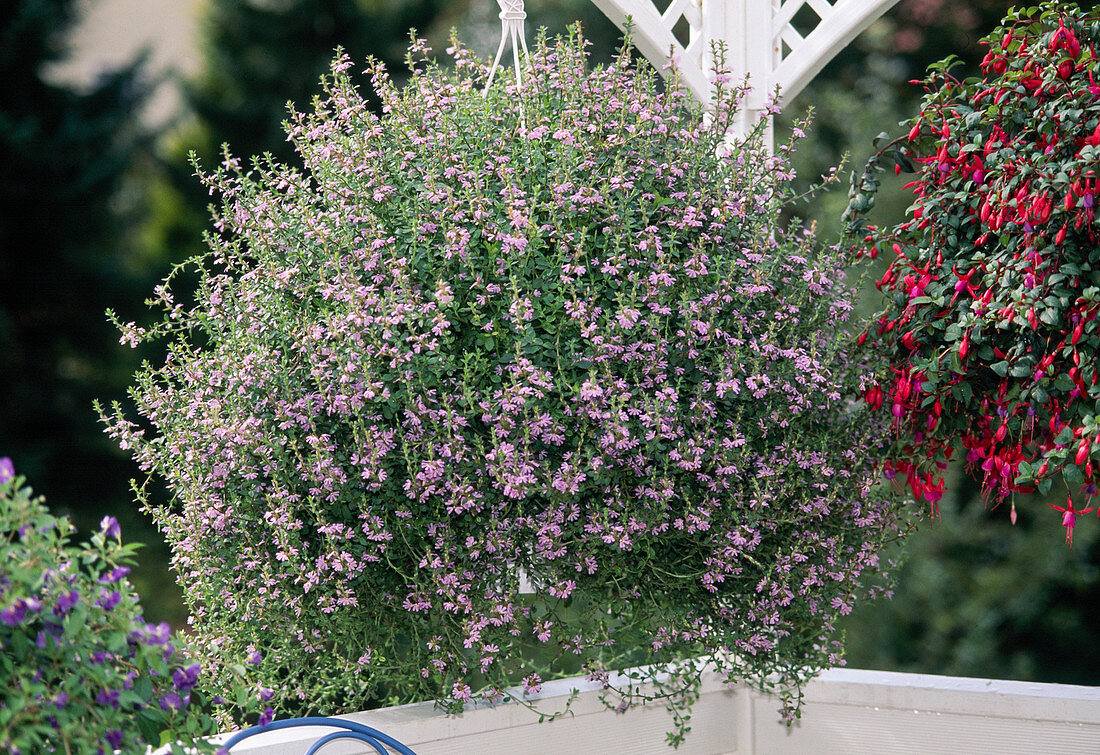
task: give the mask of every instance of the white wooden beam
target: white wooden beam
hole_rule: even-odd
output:
[[[832,6],[832,10],[821,22],[774,71],[774,83],[779,86],[785,99],[790,99],[798,95],[805,87],[835,55],[897,2],[897,0],[840,0]]]
[[[592,0],[621,29],[631,22],[634,42],[641,53],[661,71],[672,58],[685,86],[704,105],[711,100],[712,41],[724,42],[727,50],[726,64],[736,82],[747,76],[753,89],[734,128],[738,136],[747,133],[765,109],[766,102],[778,88],[784,100],[796,96],[830,59],[898,0],[712,0],[674,0],[662,15],[650,0]],[[805,35],[796,30],[790,21],[806,6],[820,19],[816,26]],[[683,47],[671,32],[682,17],[690,27],[688,50]],[[785,57],[782,51],[784,41],[790,50]]]
[[[673,24],[666,24],[650,0],[593,0],[594,4],[621,30],[626,30],[628,18],[631,23],[634,45],[656,68],[667,75],[666,65],[670,60],[674,60],[682,81],[695,98],[703,102],[709,101],[711,87],[703,68],[698,62],[689,60],[684,50],[672,33]]]

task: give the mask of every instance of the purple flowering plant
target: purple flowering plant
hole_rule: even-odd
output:
[[[368,70],[383,113],[376,117],[349,80],[350,60],[338,58],[312,113],[294,115],[287,125],[306,172],[256,159],[249,171],[231,156],[205,181],[220,199],[206,256],[192,261],[201,279],[194,307],[178,304],[168,283],[156,292],[167,316],[151,331],[123,324],[123,341],[168,338],[168,359],[139,373],[131,395],[138,413],[104,412],[107,429],[148,473],[164,478],[175,499],[150,510],[171,544],[199,643],[217,679],[221,653],[240,658],[261,649],[258,670],[276,711],[333,713],[388,702],[435,698],[453,711],[472,699],[522,698],[546,679],[582,672],[606,681],[613,670],[631,666],[676,708],[679,738],[703,658],[729,676],[794,695],[804,679],[839,660],[833,621],[868,593],[880,546],[900,532],[895,504],[872,489],[871,458],[885,430],[854,400],[867,371],[843,351],[852,299],[836,249],[823,247],[808,230],[782,227],[779,212],[792,195],[788,144],[770,156],[757,133],[741,144],[723,139],[744,92],[719,68],[713,112],[704,116],[685,93],[624,50],[610,65],[591,68],[577,30],[567,37],[535,44],[522,88],[501,81],[483,96],[487,67],[455,41],[446,71],[413,39],[409,84],[398,89],[378,65]],[[634,685],[618,691],[628,704],[642,694]],[[524,575],[536,592],[519,592]]]
[[[72,525],[67,519],[54,517],[23,483],[7,458],[0,460],[0,751],[12,753],[146,753],[148,747],[172,742],[174,752],[182,753],[185,744],[209,753],[215,747],[195,738],[217,731],[211,716],[203,711],[201,694],[195,689],[201,673],[200,665],[189,658],[184,644],[164,624],[157,626],[145,623],[138,600],[127,579],[137,545],[122,543],[118,521],[108,516],[86,544],[71,546]]]

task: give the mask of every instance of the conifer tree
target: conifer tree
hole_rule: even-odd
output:
[[[167,569],[167,552],[155,528],[133,505],[128,483],[135,471],[102,433],[92,401],[121,399],[140,355],[119,344],[117,331],[103,314],[110,306],[129,318],[142,317],[142,302],[153,282],[164,274],[137,255],[133,237],[144,208],[137,166],[148,164],[150,137],[141,126],[139,111],[149,90],[141,58],[101,77],[91,88],[76,89],[47,80],[43,70],[68,56],[63,40],[78,16],[76,0],[7,0],[0,4],[0,361],[0,455],[13,457],[16,467],[50,495],[51,509],[72,515],[76,525],[87,531],[107,513],[118,517],[137,540],[150,544],[133,576],[136,586],[163,599],[147,606],[147,618],[181,620],[182,611]]]
[[[150,184],[152,213],[143,233],[149,256],[182,261],[202,249],[202,231],[208,227],[207,207],[210,197],[194,175],[190,154],[207,170],[220,162],[222,144],[246,164],[254,156],[270,153],[279,161],[297,164],[281,124],[288,118],[288,102],[299,110],[306,109],[320,90],[320,77],[327,72],[338,46],[364,67],[369,57],[379,58],[393,71],[401,71],[411,28],[426,32],[437,20],[449,0],[209,0],[203,5],[199,36],[200,71],[183,82],[184,113],[181,127],[160,143],[161,167]]]
[[[125,467],[102,438],[92,406],[92,398],[121,391],[128,368],[120,369],[117,337],[102,313],[111,303],[137,296],[147,283],[130,274],[123,240],[125,221],[119,208],[127,173],[145,143],[135,113],[145,94],[140,61],[107,75],[88,91],[78,91],[43,80],[43,67],[64,57],[63,34],[74,19],[74,0],[10,0],[0,5],[0,278],[5,292],[0,297],[0,448],[47,491],[56,505],[76,510],[105,489],[102,481],[110,469],[124,481]]]
[[[393,71],[402,68],[410,28],[427,31],[444,4],[442,0],[210,0],[201,27],[203,63],[200,73],[184,87],[186,103],[197,117],[208,151],[228,142],[234,154],[246,158],[269,151],[282,160],[292,158],[281,123],[287,118],[287,102],[305,109],[319,90],[319,79],[328,69],[336,47],[341,47],[356,61],[364,64],[369,56],[380,59]]]

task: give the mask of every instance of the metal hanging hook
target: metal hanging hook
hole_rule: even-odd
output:
[[[502,30],[500,43],[482,95],[486,96],[497,70],[507,42],[511,40],[517,83],[517,87],[522,88],[522,75],[519,51],[521,46],[525,56],[529,56],[525,38],[525,22],[526,16],[523,0],[496,0],[501,9],[499,16],[502,22]]]

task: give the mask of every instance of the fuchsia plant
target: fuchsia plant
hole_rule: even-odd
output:
[[[910,219],[894,228],[870,228],[862,248],[896,255],[877,286],[890,298],[875,324],[858,340],[890,361],[891,374],[866,392],[867,403],[890,414],[896,434],[886,469],[934,507],[944,489],[942,473],[957,446],[994,500],[1013,499],[1008,512],[1015,522],[1015,495],[1049,491],[1059,477],[1069,493],[1064,506],[1057,506],[1070,544],[1078,516],[1092,512],[1100,478],[1100,364],[1100,258],[1096,217],[1097,161],[1100,156],[1100,87],[1097,83],[1100,16],[1055,2],[1012,14],[984,42],[989,48],[978,77],[957,81],[950,60],[933,67],[924,83],[927,95],[908,135],[885,148],[853,186],[852,216],[869,210],[882,157],[894,156],[900,171],[919,164]]]
[[[194,308],[183,308],[163,286],[164,325],[150,334],[126,325],[124,339],[170,336],[167,362],[140,372],[133,394],[139,421],[117,410],[105,421],[145,471],[165,478],[175,499],[151,510],[171,543],[198,637],[216,665],[221,652],[263,649],[262,672],[282,711],[354,709],[384,700],[437,698],[455,708],[474,698],[498,700],[513,683],[535,692],[543,679],[581,671],[604,681],[616,667],[650,664],[678,670],[660,688],[674,700],[690,699],[701,657],[731,676],[786,690],[839,659],[832,622],[869,592],[864,575],[878,570],[878,547],[899,533],[894,504],[873,492],[870,459],[884,430],[847,397],[858,391],[864,370],[842,350],[851,302],[835,249],[823,249],[808,231],[781,228],[778,214],[791,193],[787,145],[771,157],[757,140],[721,147],[741,93],[722,70],[710,119],[626,52],[607,67],[588,69],[582,39],[537,44],[521,91],[500,82],[482,97],[486,68],[456,43],[453,74],[411,57],[412,79],[399,90],[377,66],[369,71],[384,114],[375,116],[349,82],[347,59],[339,59],[313,114],[294,116],[288,131],[306,165],[306,174],[261,160],[248,172],[232,157],[207,181],[222,200]],[[538,588],[535,596],[518,593],[521,569]]]

